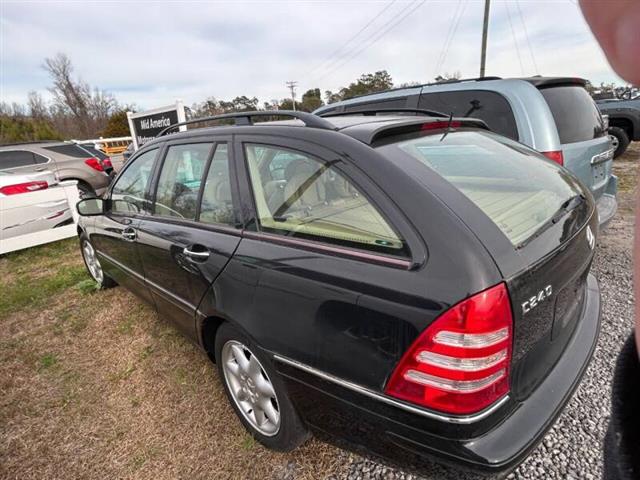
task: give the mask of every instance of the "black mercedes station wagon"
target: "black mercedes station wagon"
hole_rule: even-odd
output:
[[[206,121],[223,120],[226,125],[176,132],[175,125],[135,153],[103,197],[79,202],[81,251],[90,274],[103,288],[118,284],[133,291],[171,321],[214,360],[230,402],[247,431],[270,449],[289,450],[304,442],[312,431],[398,462],[419,467],[437,462],[478,471],[504,471],[520,463],[553,423],[579,383],[591,357],[599,331],[601,292],[590,272],[598,226],[592,195],[567,171],[526,146],[488,131],[481,121],[424,115],[357,115],[323,118],[298,112],[278,112],[293,120],[253,122],[265,111],[209,117]]]

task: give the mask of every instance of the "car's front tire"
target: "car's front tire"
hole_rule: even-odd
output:
[[[107,275],[103,270],[96,253],[95,249],[86,234],[82,233],[80,236],[80,247],[83,260],[89,274],[94,281],[98,284],[101,289],[110,288],[116,286],[116,282]]]
[[[608,132],[611,139],[612,145],[614,148],[614,158],[618,158],[620,156],[625,152],[629,145],[630,141],[629,137],[627,133],[623,128],[613,126],[610,127]]]
[[[309,432],[295,410],[289,398],[283,381],[273,367],[269,358],[239,329],[228,323],[224,323],[217,329],[215,341],[215,356],[220,378],[230,402],[237,415],[248,432],[258,441],[270,449],[281,451],[290,451],[304,442],[309,436]]]

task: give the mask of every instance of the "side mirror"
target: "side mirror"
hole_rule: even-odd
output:
[[[102,215],[104,212],[105,203],[103,199],[99,198],[88,198],[79,201],[76,205],[76,208],[80,216],[93,216]]]

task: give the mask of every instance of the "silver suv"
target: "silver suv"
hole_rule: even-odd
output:
[[[473,117],[481,119],[494,131],[530,146],[572,171],[591,191],[597,202],[600,226],[604,226],[613,216],[617,208],[617,177],[612,174],[612,162],[614,150],[606,133],[606,126],[594,102],[585,89],[586,80],[577,78],[535,77],[519,79],[502,79],[498,77],[487,77],[483,79],[463,80],[398,89],[354,98],[319,108],[313,113],[324,116],[365,111],[386,110],[398,113],[400,109],[413,109],[430,110],[457,117]]]
[[[72,143],[62,142],[37,142],[0,146],[0,171],[12,172],[20,174],[26,174],[45,171],[52,171],[59,180],[77,180],[80,197],[99,196],[105,192],[111,180],[105,171],[106,166],[102,163],[101,159],[79,146]]]

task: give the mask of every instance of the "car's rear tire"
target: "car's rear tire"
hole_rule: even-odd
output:
[[[215,345],[215,356],[220,378],[230,402],[238,417],[248,432],[258,441],[270,449],[281,451],[289,451],[300,445],[309,438],[309,432],[295,410],[289,398],[283,381],[276,371],[267,355],[239,329],[228,323],[223,323],[216,332]]]
[[[80,241],[81,253],[86,269],[93,280],[98,284],[101,289],[111,288],[118,284],[104,272],[95,251],[95,249],[86,234],[82,233],[80,236]]]
[[[611,126],[608,132],[611,139],[614,149],[614,158],[618,158],[620,156],[625,152],[629,145],[630,141],[629,137],[627,133],[623,128],[619,127]]]

